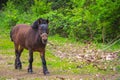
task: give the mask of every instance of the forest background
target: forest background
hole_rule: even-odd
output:
[[[120,0],[1,0],[0,5],[0,28],[10,28],[16,24],[23,23],[29,24],[32,25],[33,21],[34,21],[39,18],[44,18],[49,19],[50,25],[50,35],[54,35],[57,34],[63,37],[75,40],[75,41],[79,41],[84,42],[89,41],[101,43],[112,43],[120,39]]]

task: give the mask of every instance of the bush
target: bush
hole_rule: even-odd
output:
[[[77,41],[92,41],[99,42],[108,43],[114,39],[114,38],[119,37],[120,33],[120,16],[119,12],[120,6],[119,8],[120,1],[112,1],[96,0],[98,1],[91,0],[87,1],[87,0],[64,0],[66,1],[58,0],[59,1],[53,0],[52,1],[46,0],[23,0],[25,1],[8,0],[6,7],[5,5],[2,11],[1,9],[0,19],[0,23],[1,21],[0,27],[10,27],[15,25],[16,24],[21,23],[32,24],[34,20],[35,20],[41,17],[42,18],[44,18],[49,19],[50,23],[49,25],[50,29],[50,34],[53,35],[58,34],[63,37],[66,37],[71,38]],[[59,2],[64,2],[62,3]]]

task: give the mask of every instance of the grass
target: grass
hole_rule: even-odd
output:
[[[110,44],[97,43],[95,44],[97,48],[97,49],[101,49],[107,51],[119,51],[120,47],[120,41],[115,44],[111,46],[111,44]]]
[[[114,72],[109,71],[111,70],[106,71],[100,70],[95,67],[93,67],[93,64],[88,64],[81,62],[75,63],[77,62],[72,61],[72,62],[68,60],[70,59],[65,58],[67,59],[62,59],[54,55],[52,50],[50,50],[49,46],[47,46],[46,57],[47,64],[48,68],[51,73],[51,74],[56,75],[56,74],[63,75],[80,75],[87,74],[91,75],[100,74],[98,73],[107,75],[108,73],[110,74],[114,74]],[[8,28],[5,32],[5,29],[0,29],[0,54],[3,55],[8,56],[6,57],[13,56],[11,57],[15,58],[14,55],[14,47],[13,42],[10,41],[9,34],[9,30]],[[58,35],[54,35],[56,36],[51,36],[49,37],[49,41],[52,42],[58,46],[64,46],[64,45],[66,42],[69,43],[76,45],[80,45],[82,46],[85,44],[74,42],[66,38],[59,37]],[[42,66],[40,57],[39,53],[35,52],[34,55],[33,69],[34,71],[34,68],[42,69]],[[26,50],[24,50],[23,54],[22,52],[21,60],[23,64],[23,67],[27,67],[28,65],[28,51]],[[118,50],[119,45],[115,44],[117,45],[112,46],[112,48],[116,48],[113,50]],[[14,61],[8,61],[7,64],[14,64]],[[7,78],[0,76],[0,80],[4,80]],[[98,44],[96,45],[99,47],[101,46],[102,47],[106,45]],[[120,72],[120,66],[117,66],[117,68]],[[77,67],[81,65],[84,67]],[[35,79],[37,80],[37,78]]]

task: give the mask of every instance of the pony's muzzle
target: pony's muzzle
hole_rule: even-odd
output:
[[[42,33],[41,36],[43,45],[44,44],[46,44],[47,43],[48,35],[47,33]]]

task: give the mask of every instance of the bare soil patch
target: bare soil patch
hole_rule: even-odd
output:
[[[15,70],[14,67],[14,61],[13,63],[14,59],[14,56],[12,56],[0,55],[0,78],[4,80],[37,80],[35,79],[42,80],[81,80],[92,79],[90,80],[94,79],[107,80],[112,80],[117,79],[118,76],[119,78],[119,74],[109,75],[104,75],[98,74],[94,75],[88,74],[73,75],[69,74],[70,75],[64,75],[54,74],[54,70],[51,70],[51,74],[46,76],[44,76],[42,72],[42,67],[41,69],[37,67],[34,67],[34,73],[32,74],[27,73],[27,67],[23,65],[23,69],[21,70]]]

